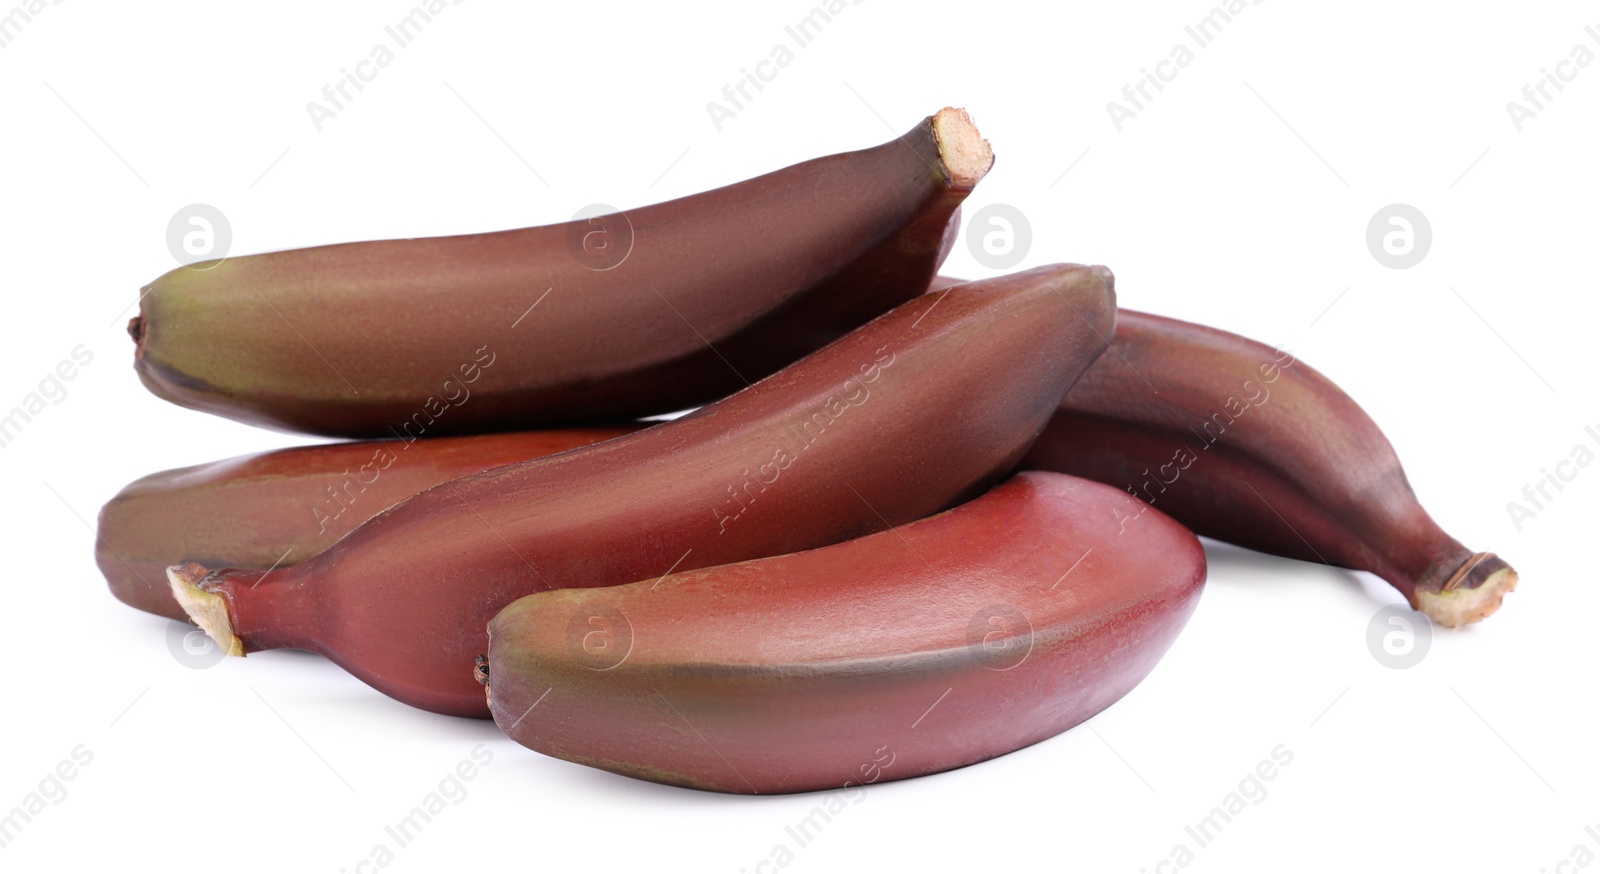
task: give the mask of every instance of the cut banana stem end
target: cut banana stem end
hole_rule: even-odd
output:
[[[990,145],[982,136],[966,111],[960,108],[945,108],[936,113],[933,119],[933,129],[942,162],[952,184],[959,189],[970,189],[978,183],[992,166],[994,158]]]
[[[226,655],[241,656],[245,654],[242,642],[234,633],[225,600],[221,595],[203,590],[199,585],[209,574],[208,570],[199,564],[191,562],[167,568],[167,575],[174,597],[188,615],[216,644]]]
[[[1492,553],[1477,553],[1457,570],[1438,592],[1418,590],[1415,595],[1415,607],[1436,623],[1448,627],[1457,627],[1479,621],[1496,612],[1505,594],[1515,590],[1519,576],[1507,563]]]

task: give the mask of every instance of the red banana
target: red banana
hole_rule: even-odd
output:
[[[977,493],[1018,463],[1075,377],[1103,350],[1114,323],[1112,276],[1105,268],[1057,265],[963,286],[903,305],[766,380],[685,417],[601,444],[485,472],[435,487],[374,517],[314,559],[271,574],[188,565],[168,571],[177,598],[227,653],[293,646],[322,652],[384,693],[432,711],[487,716],[483,693],[462,668],[485,650],[488,619],[517,597],[552,588],[618,585],[662,574],[820,546],[928,515]]]
[[[824,548],[647,579],[620,587],[541,592],[513,602],[491,622],[488,658],[479,668],[498,725],[524,746],[560,758],[662,783],[739,793],[781,793],[844,787],[947,770],[1004,754],[1062,732],[1120,699],[1150,672],[1192,614],[1205,578],[1205,557],[1196,536],[1158,512],[1147,512],[1139,526],[1120,531],[1115,515],[1138,513],[1139,501],[1114,488],[1054,473],[1023,473],[976,500],[934,517]]]
[[[559,225],[453,237],[364,242],[247,256],[170,271],[142,290],[139,315],[130,322],[137,371],[148,389],[171,402],[259,425],[336,436],[380,438],[505,430],[667,413],[721,398],[922,292],[949,248],[959,205],[992,164],[992,154],[962,110],[945,109],[899,138],[874,148],[812,160],[734,185],[655,205]]]
[[[151,474],[127,485],[100,510],[95,558],[115,597],[137,609],[184,621],[189,618],[173,597],[165,570],[177,560],[259,571],[285,568],[311,558],[381,510],[434,485],[497,466],[544,456],[633,432],[643,425],[523,432],[415,440],[361,441],[284,449]]]
[[[1391,445],[1368,415],[1330,380],[1288,354],[1229,332],[1140,312],[1120,309],[1110,352],[1096,361],[1069,392],[1022,466],[1072,474],[1124,488],[1202,535],[1276,555],[1368,571],[1388,581],[1417,609],[1444,626],[1460,626],[1490,616],[1517,583],[1516,571],[1492,553],[1475,553],[1444,532],[1419,503]],[[940,276],[933,290],[962,281]]]

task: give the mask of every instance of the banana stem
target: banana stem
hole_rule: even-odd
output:
[[[1519,576],[1507,563],[1492,553],[1475,553],[1451,575],[1438,592],[1418,588],[1415,594],[1415,606],[1436,623],[1449,627],[1457,627],[1479,621],[1497,610],[1505,594],[1515,589]]]
[[[241,657],[245,654],[242,642],[234,633],[226,602],[222,595],[202,589],[201,584],[209,574],[209,570],[196,563],[191,562],[167,568],[167,575],[174,597],[193,621],[228,655]]]

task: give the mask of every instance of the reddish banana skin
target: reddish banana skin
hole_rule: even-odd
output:
[[[361,242],[239,257],[170,271],[142,290],[140,313],[129,325],[139,377],[152,392],[174,403],[266,427],[340,437],[389,438],[427,427],[430,436],[633,419],[693,407],[727,395],[923,292],[948,250],[959,205],[992,164],[992,154],[962,110],[945,109],[897,139],[877,147],[820,158],[712,191],[600,218],[519,230],[437,238]],[[616,264],[584,253],[596,235],[624,257]],[[442,414],[468,388],[472,401]]]
[[[189,617],[173,596],[165,569],[178,561],[262,571],[285,568],[315,556],[379,511],[437,484],[505,464],[545,456],[634,432],[643,424],[413,440],[361,441],[284,449],[155,473],[130,483],[102,507],[98,520],[96,561],[116,598],[137,609],[185,622]]]
[[[270,574],[187,565],[168,571],[176,596],[228,653],[287,647],[320,651],[383,693],[419,707],[451,715],[488,716],[484,695],[463,667],[487,649],[486,624],[502,607],[521,596],[552,588],[618,585],[663,574],[826,545],[928,515],[980,493],[1017,464],[1077,375],[1102,351],[1115,322],[1112,276],[1105,268],[1056,265],[963,286],[904,305],[773,376],[688,416],[597,445],[477,474],[430,489],[371,519],[314,559]]]
[[[518,599],[492,621],[486,675],[494,719],[516,741],[548,755],[658,782],[725,792],[767,794],[833,789],[945,771],[1006,753],[1058,734],[1119,700],[1151,671],[1193,613],[1205,579],[1205,555],[1195,535],[1158,511],[1148,511],[1139,527],[1120,532],[1113,512],[1138,513],[1138,499],[1112,487],[1054,473],[1024,472],[968,504],[899,528],[814,550],[682,573],[612,588],[549,591]]]
[[[1388,439],[1358,404],[1318,371],[1268,346],[1219,329],[1125,309],[1119,311],[1112,351],[1097,360],[1072,388],[1022,466],[1067,473],[1126,488],[1204,536],[1276,555],[1368,571],[1384,579],[1435,622],[1452,628],[1491,616],[1517,581],[1515,570],[1493,553],[1475,553],[1441,529],[1420,504]],[[933,291],[963,281],[941,275],[932,286]]]

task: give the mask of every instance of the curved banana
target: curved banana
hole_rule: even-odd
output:
[[[931,518],[820,549],[652,578],[614,588],[547,591],[517,600],[494,617],[486,661],[479,666],[497,724],[519,743],[552,756],[640,778],[701,789],[761,794],[844,788],[951,769],[1010,752],[1062,732],[1120,699],[1149,673],[1185,624],[1198,600],[1205,576],[1204,552],[1194,534],[1154,510],[1134,529],[1119,531],[1113,512],[1138,513],[1139,501],[1114,488],[1054,473],[1023,473],[976,500]]]
[[[182,621],[189,617],[173,597],[165,570],[177,560],[259,571],[292,566],[315,556],[380,511],[431,486],[501,465],[541,457],[626,434],[644,426],[638,425],[506,433],[405,441],[359,441],[289,448],[155,473],[128,484],[103,506],[98,517],[96,560],[115,597],[134,608]]]
[[[945,108],[902,137],[874,148],[815,159],[750,180],[677,200],[558,225],[462,236],[352,243],[248,256],[174,269],[142,290],[139,315],[130,322],[137,372],[150,391],[174,403],[263,426],[344,437],[419,437],[628,419],[685,409],[725,396],[922,292],[949,248],[953,214],[992,162],[992,154],[963,110]]]
[[[1330,380],[1290,354],[1228,332],[1150,314],[1121,310],[1111,348],[1072,388],[1022,466],[1064,472],[1121,487],[1207,537],[1282,556],[1368,571],[1387,581],[1433,621],[1451,627],[1476,622],[1494,613],[1519,579],[1509,564],[1491,553],[1473,552],[1445,532],[1421,506],[1390,443],[1372,419]],[[1131,527],[1141,524],[1136,513],[1121,523]]]
[[[1077,375],[1105,348],[1115,308],[1111,273],[1103,268],[1057,265],[963,286],[904,305],[764,381],[682,418],[599,444],[441,484],[375,516],[314,559],[270,574],[187,565],[168,571],[177,598],[226,652],[285,647],[318,650],[388,695],[435,712],[487,716],[483,693],[462,668],[486,650],[486,624],[503,606],[528,593],[554,588],[615,585],[683,570],[816,547],[926,516],[979,492],[1018,463]]]

